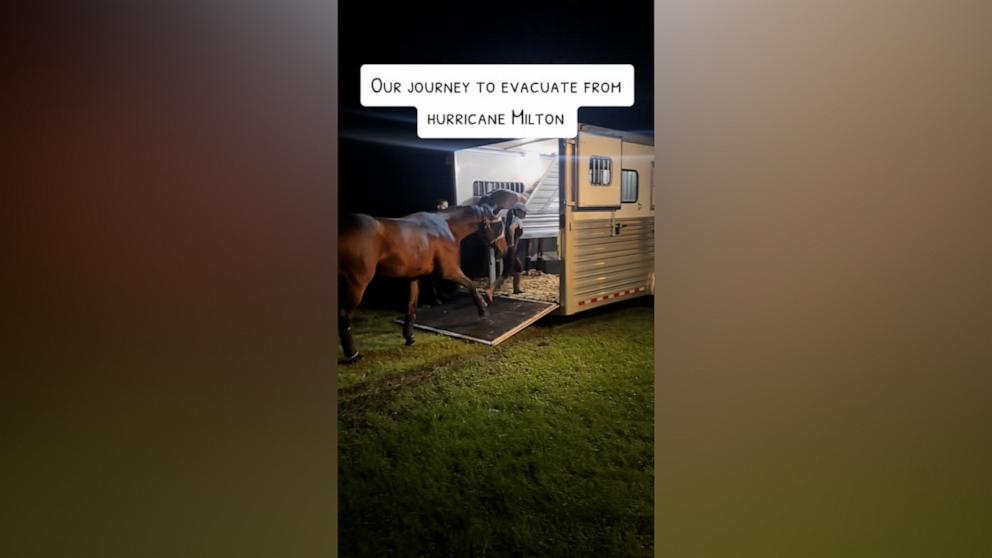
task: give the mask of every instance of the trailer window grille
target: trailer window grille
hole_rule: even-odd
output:
[[[521,182],[484,181],[483,181],[473,181],[473,195],[478,197],[480,196],[484,196],[496,190],[508,190],[519,193],[523,193],[524,189],[524,184]]]
[[[591,185],[604,186],[609,186],[612,181],[612,159],[600,156],[591,156],[589,160],[589,181]]]
[[[638,174],[636,170],[621,169],[621,203],[636,203],[638,200]]]

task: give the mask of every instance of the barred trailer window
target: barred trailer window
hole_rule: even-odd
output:
[[[635,170],[622,169],[621,174],[621,203],[636,203],[638,200],[638,172]]]
[[[496,190],[508,190],[519,193],[523,193],[524,188],[524,184],[520,182],[486,181],[473,181],[473,195],[477,197],[484,196]]]
[[[611,184],[612,180],[612,159],[600,156],[591,156],[589,160],[589,184],[599,186],[607,186]]]

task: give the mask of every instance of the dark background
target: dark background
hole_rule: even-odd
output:
[[[602,3],[531,3],[517,6],[468,2],[405,2],[386,5],[375,2],[342,2],[340,9],[340,204],[341,213],[360,212],[381,216],[398,216],[433,208],[436,198],[446,198],[452,203],[452,170],[447,156],[456,149],[500,140],[420,140],[416,133],[416,108],[363,108],[359,101],[361,64],[553,64],[632,64],[635,68],[635,102],[632,107],[581,108],[578,122],[647,133],[653,129],[653,4],[646,0],[624,3],[622,22],[612,17],[605,26]]]

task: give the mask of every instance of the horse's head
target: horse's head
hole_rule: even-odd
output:
[[[500,257],[505,253],[507,248],[504,230],[504,218],[502,214],[498,214],[494,212],[493,208],[487,205],[480,205],[482,218],[477,233],[487,245],[493,245]]]
[[[503,212],[505,214],[504,219],[506,220],[505,233],[506,242],[510,248],[515,248],[520,238],[523,219],[527,217],[527,208],[525,204],[521,203],[516,203],[512,208]]]

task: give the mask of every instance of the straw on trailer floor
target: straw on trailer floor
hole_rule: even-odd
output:
[[[524,292],[514,295],[512,287],[512,278],[506,279],[499,289],[495,290],[495,295],[518,299],[557,303],[559,299],[559,285],[560,279],[558,275],[543,272],[532,269],[521,275],[521,288]],[[487,283],[486,279],[476,281],[477,288],[484,289]]]

